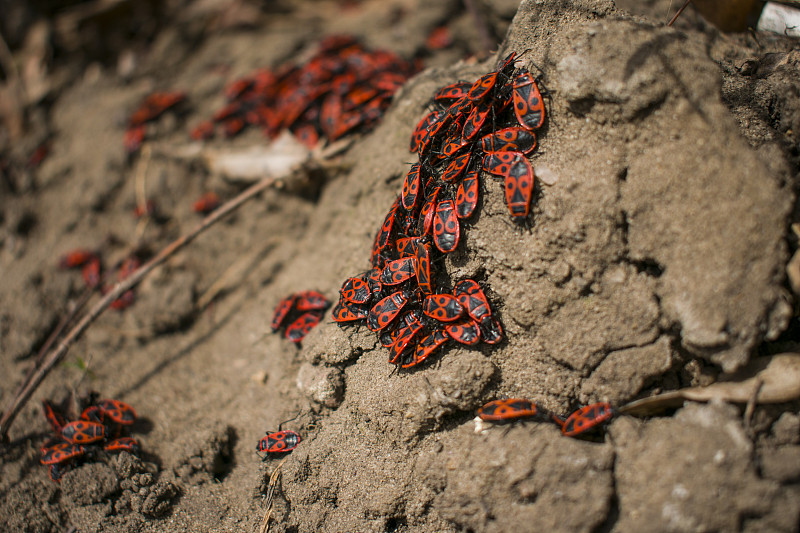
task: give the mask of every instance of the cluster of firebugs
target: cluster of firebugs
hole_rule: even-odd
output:
[[[456,251],[461,235],[461,224],[474,214],[479,198],[481,170],[503,178],[507,204],[513,220],[522,223],[528,218],[533,191],[534,173],[527,156],[537,147],[535,131],[544,124],[545,110],[541,95],[533,77],[526,69],[517,69],[514,64],[516,55],[512,52],[498,68],[473,82],[456,82],[437,91],[432,98],[432,110],[420,121],[411,138],[410,150],[419,156],[405,176],[401,192],[391,207],[377,235],[372,248],[370,272],[345,280],[332,318],[341,325],[365,320],[368,328],[378,333],[381,344],[390,350],[390,362],[402,368],[410,368],[421,364],[450,340],[471,346],[481,342],[496,344],[503,339],[503,331],[482,288],[476,281],[469,279],[458,280],[449,291],[436,286],[437,277],[433,266],[441,255]]]
[[[537,148],[536,131],[544,124],[545,108],[536,80],[527,69],[514,67],[515,54],[511,53],[498,68],[473,82],[458,82],[438,90],[433,97],[433,108],[419,123],[412,136],[409,149],[420,156],[405,176],[401,194],[395,199],[373,243],[370,271],[344,281],[332,318],[341,325],[365,322],[369,329],[376,332],[383,346],[389,349],[389,361],[403,369],[422,364],[435,351],[451,339],[470,346],[482,341],[492,344],[502,341],[503,332],[480,285],[472,279],[459,280],[450,291],[436,291],[432,261],[455,250],[460,239],[460,223],[472,217],[479,198],[481,170],[502,179],[508,208],[513,221],[523,224],[527,221],[534,188],[534,173],[527,156]],[[586,406],[565,417],[545,412],[529,400],[517,398],[491,401],[477,412],[483,421],[502,422],[524,419],[545,420],[559,424],[564,435],[576,437],[598,428],[617,413],[607,402]],[[289,452],[300,443],[300,436],[294,431],[280,430],[263,437],[257,447],[258,451]],[[284,298],[276,309],[272,326],[275,331],[290,313],[305,310],[301,293]],[[318,321],[317,315],[303,319],[301,314],[286,330],[286,336],[297,343]]]
[[[55,435],[41,447],[41,463],[48,466],[51,479],[57,483],[71,465],[79,460],[97,457],[101,452],[110,453],[124,451],[137,454],[139,450],[139,444],[137,440],[127,435],[129,427],[136,421],[137,415],[131,406],[118,400],[106,399],[91,403],[82,412],[78,420],[69,421],[63,412],[46,400],[42,402],[44,413]]]
[[[103,284],[102,266],[99,253],[91,250],[83,249],[75,249],[63,255],[59,260],[59,269],[80,269],[84,283],[90,289],[100,288],[103,293],[108,292],[112,286]],[[141,264],[139,257],[134,253],[122,260],[117,270],[117,281],[122,281],[131,275]],[[110,307],[117,310],[123,310],[133,304],[135,299],[134,293],[132,289],[125,292],[118,298],[111,302]]]
[[[503,339],[503,331],[480,284],[470,279],[458,280],[450,291],[437,290],[433,261],[458,248],[462,223],[473,215],[479,199],[481,170],[502,180],[510,218],[521,225],[527,222],[534,190],[534,171],[527,158],[537,147],[536,131],[545,123],[545,106],[535,78],[526,68],[517,68],[513,51],[497,69],[472,82],[460,81],[438,90],[432,98],[432,110],[419,122],[412,135],[409,149],[420,156],[405,176],[401,193],[392,205],[373,243],[370,271],[345,280],[332,318],[341,325],[365,322],[389,351],[389,362],[405,369],[419,365],[450,340],[472,346],[482,341],[494,345]],[[324,134],[331,141],[356,128],[373,124],[388,105],[392,94],[415,69],[409,64],[388,52],[368,52],[349,37],[333,37],[323,42],[317,55],[301,67],[289,65],[235,81],[226,92],[230,104],[191,132],[196,140],[211,137],[218,123],[228,136],[235,135],[248,124],[260,126],[271,136],[288,127],[300,140],[313,147]],[[115,400],[104,400],[85,409],[79,421],[69,422],[45,401],[45,413],[57,436],[42,448],[42,463],[49,466],[51,478],[58,481],[74,459],[95,454],[95,449],[138,451],[138,443],[121,432],[136,419],[133,408]],[[589,404],[565,418],[546,412],[525,398],[490,401],[477,412],[481,420],[498,422],[528,419],[555,421],[566,436],[578,436],[610,420],[617,413],[608,403]],[[298,344],[319,321],[330,303],[316,290],[292,294],[278,304],[272,323],[273,332],[285,327],[284,336]],[[153,93],[133,115],[124,141],[130,153],[137,151],[145,135],[144,125],[184,99],[183,93]],[[302,439],[295,431],[278,429],[259,440],[257,452],[282,453],[292,451]],[[82,268],[87,285],[99,284],[99,261],[94,253],[72,253],[62,258],[61,268]]]
[[[198,140],[212,137],[219,126],[227,137],[237,134],[248,125],[262,129],[266,136],[273,138],[282,130],[288,129],[303,143],[313,148],[324,135],[331,142],[356,129],[366,129],[375,124],[389,105],[396,90],[419,68],[390,51],[368,49],[351,36],[338,35],[326,38],[320,44],[317,53],[302,65],[288,62],[272,70],[262,69],[229,85],[225,92],[228,103],[213,115],[212,119],[202,122],[191,131],[191,137]]]
[[[190,130],[190,138],[203,141],[213,137],[217,129],[221,129],[226,137],[233,137],[249,126],[260,128],[266,136],[273,138],[286,128],[312,149],[324,135],[331,142],[356,129],[367,129],[376,123],[390,104],[394,93],[419,67],[389,51],[368,49],[351,36],[331,36],[321,42],[317,53],[304,64],[285,63],[273,70],[260,69],[248,76],[235,80],[223,91],[228,104]],[[131,115],[124,136],[124,145],[129,154],[135,154],[141,147],[147,135],[147,125],[161,117],[167,111],[176,109],[187,99],[183,91],[158,91],[148,95]]]

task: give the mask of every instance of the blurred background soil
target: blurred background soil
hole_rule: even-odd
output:
[[[655,393],[706,384],[760,356],[797,350],[798,308],[787,267],[797,247],[800,109],[800,53],[795,39],[759,31],[722,32],[690,7],[671,29],[664,26],[678,6],[662,1],[375,0],[250,2],[245,0],[0,2],[0,271],[0,404],[8,406],[47,337],[84,291],[80,274],[57,269],[61,255],[76,248],[99,249],[112,265],[134,248],[148,257],[199,223],[191,203],[209,190],[228,200],[255,181],[253,174],[222,172],[214,162],[270,143],[258,130],[198,143],[187,132],[224,105],[223,88],[255,70],[308,59],[322,37],[344,33],[417,62],[421,71],[401,88],[376,129],[349,136],[333,155],[317,149],[289,186],[264,192],[167,261],[137,288],[135,304],[123,311],[108,310],[94,323],[23,408],[0,451],[0,516],[9,531],[258,531],[263,521],[270,474],[281,472],[269,526],[271,531],[797,531],[800,526],[800,401],[745,407],[721,402],[692,403],[649,419],[618,416],[600,438],[566,439],[555,425],[532,422],[487,428],[472,421],[479,406],[498,397],[526,397],[560,414],[596,400],[620,404]],[[473,81],[515,50],[522,64],[544,75],[549,116],[532,163],[538,178],[529,229],[517,228],[509,219],[501,185],[484,174],[479,211],[467,224],[459,249],[441,262],[441,284],[468,276],[481,282],[508,336],[498,347],[449,345],[432,363],[410,372],[396,372],[374,335],[364,328],[340,328],[327,315],[298,347],[270,331],[273,308],[287,294],[313,288],[335,301],[343,280],[368,269],[371,243],[413,160],[408,141],[436,89],[458,80]],[[91,390],[132,404],[141,417],[134,430],[144,450],[74,467],[55,485],[38,459],[49,430],[40,400],[68,401]],[[148,93],[169,90],[185,91],[185,103],[150,126],[140,154],[129,157],[122,142],[128,118]],[[304,442],[284,461],[255,454],[257,440],[300,412],[285,428],[300,432]],[[159,216],[144,222],[131,215],[141,197],[156,199]]]

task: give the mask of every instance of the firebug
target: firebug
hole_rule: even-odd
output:
[[[457,217],[461,219],[465,219],[470,217],[476,208],[479,194],[479,169],[476,169],[468,171],[458,186],[455,203],[456,213]]]
[[[432,294],[425,297],[422,308],[424,314],[441,322],[451,322],[456,320],[464,314],[464,309],[455,296],[448,294]]]
[[[68,442],[72,444],[86,444],[95,442],[102,440],[106,437],[106,429],[101,423],[86,421],[81,420],[70,422],[63,427],[61,433],[62,437]]]
[[[319,311],[310,311],[303,314],[299,317],[286,328],[285,337],[295,343],[299,344],[308,333],[312,329],[320,322],[321,314]]]
[[[257,445],[256,450],[262,452],[269,454],[274,453],[284,453],[292,451],[298,446],[302,439],[297,432],[289,430],[281,430],[276,432],[266,434],[266,436],[262,437]]]
[[[448,323],[445,327],[445,331],[453,340],[466,345],[472,345],[477,344],[480,340],[480,331],[477,325],[471,320],[467,318],[456,322]]]
[[[417,282],[422,292],[426,294],[431,294],[433,291],[433,284],[431,275],[430,252],[429,244],[422,242],[417,242],[416,251],[415,273],[417,278]]]
[[[562,433],[566,436],[576,437],[600,426],[609,421],[615,416],[616,412],[608,402],[602,402],[593,404],[580,408],[567,417],[562,427]]]
[[[415,255],[395,260],[387,263],[382,273],[381,282],[384,285],[396,285],[414,276],[415,275],[416,259]]]
[[[521,126],[530,130],[536,129],[542,126],[545,116],[545,107],[539,89],[533,76],[526,70],[522,70],[515,78],[513,84],[513,92],[514,112]]]
[[[417,345],[412,356],[404,360],[401,365],[402,368],[409,368],[421,364],[437,349],[451,339],[444,329],[437,329],[428,335],[422,338]]]
[[[403,291],[398,291],[385,297],[376,303],[370,310],[367,319],[367,327],[373,331],[378,331],[384,328],[394,320],[409,300],[409,296],[407,292]]]
[[[530,400],[518,398],[504,399],[490,401],[478,410],[478,416],[485,421],[509,421],[527,418],[541,418],[549,420],[549,417]]]
[[[455,213],[455,208],[452,200],[444,200],[437,205],[434,218],[433,229],[434,242],[436,246],[441,252],[446,253],[454,251],[458,245],[460,233],[458,218]]]
[[[294,306],[297,297],[296,293],[289,296],[281,300],[276,307],[272,318],[271,327],[273,332],[277,331],[281,326]]]

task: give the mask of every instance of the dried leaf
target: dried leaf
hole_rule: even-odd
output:
[[[298,141],[289,132],[285,132],[273,142],[267,145],[260,145],[237,151],[233,148],[214,150],[204,150],[203,157],[207,166],[212,173],[220,174],[231,182],[254,182],[266,176],[280,177],[287,176],[310,158],[310,150]]]
[[[734,403],[746,403],[754,399],[756,404],[779,403],[800,399],[800,353],[786,353],[755,359],[738,372],[718,382],[706,387],[694,387],[671,392],[635,401],[620,408],[620,412],[633,415],[646,416],[654,414],[666,409],[679,407],[687,400],[700,402],[704,401],[717,400]]]
[[[200,161],[211,173],[220,175],[230,182],[251,184],[267,176],[279,179],[289,176],[311,159],[311,152],[307,147],[298,141],[288,131],[284,131],[276,140],[269,144],[260,144],[243,148],[230,147],[218,148],[209,147],[197,142],[180,145],[162,145],[153,147],[153,152],[159,156],[186,161]]]

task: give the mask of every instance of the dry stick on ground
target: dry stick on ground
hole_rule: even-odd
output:
[[[268,533],[269,529],[269,523],[272,513],[272,509],[276,490],[281,474],[281,468],[288,458],[287,455],[277,466],[271,475],[266,496],[266,509],[259,529],[260,533]]]
[[[130,277],[120,282],[89,310],[85,316],[70,330],[54,351],[49,354],[26,385],[16,396],[0,420],[0,441],[6,441],[8,432],[13,420],[48,373],[66,354],[69,348],[98,316],[116,299],[125,292],[135,286],[148,274],[168,258],[222,218],[259,193],[272,186],[283,183],[270,176],[255,184],[207,216],[197,227],[168,245],[152,259],[132,273]]]
[[[691,2],[691,0],[686,0],[684,4],[682,6],[676,13],[673,17],[667,24],[668,27],[671,27],[673,24],[681,14]]]

